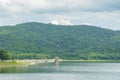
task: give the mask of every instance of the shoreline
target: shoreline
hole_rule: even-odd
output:
[[[47,63],[54,62],[56,60],[54,59],[40,59],[36,60],[38,59],[33,60],[29,60],[25,59],[27,60],[16,60],[16,62],[24,62],[29,64],[27,65],[33,65],[38,64],[41,63],[39,64],[43,63]]]
[[[89,63],[120,63],[120,60],[61,60],[64,62],[79,62],[84,63],[82,62]]]
[[[26,66],[38,64],[49,63],[55,62],[55,59],[36,59],[32,60],[27,59],[23,60],[7,60],[3,62],[0,61],[0,66],[15,66],[19,65],[22,66],[26,65]],[[62,61],[62,59],[59,59],[59,61]]]
[[[3,66],[26,66],[38,64],[48,63],[52,63],[55,62],[55,59],[39,59],[31,60],[25,59],[27,60],[9,60],[2,62],[0,60],[0,67]],[[65,62],[74,62],[87,63],[120,63],[120,60],[65,60],[59,59],[59,62],[62,62],[60,61]]]

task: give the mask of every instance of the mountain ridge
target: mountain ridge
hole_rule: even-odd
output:
[[[49,24],[34,22],[28,22],[26,23],[19,24],[12,26],[0,27],[0,48],[3,49],[7,50],[11,52],[18,53],[26,53],[43,54],[47,54],[51,57],[59,56],[59,57],[67,59],[120,59],[120,33],[119,31],[115,31],[108,29],[104,29],[99,27],[84,25],[57,25]]]

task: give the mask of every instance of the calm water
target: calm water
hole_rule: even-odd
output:
[[[0,80],[120,80],[120,63],[87,63],[71,62],[62,62],[58,65],[60,66],[56,66],[52,63],[48,64],[40,64],[29,66],[19,66],[9,67],[5,66],[7,67],[1,67],[0,65]]]

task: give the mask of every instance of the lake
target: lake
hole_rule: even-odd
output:
[[[59,67],[58,65],[54,65],[54,63],[43,64],[39,64],[27,66],[10,66],[12,67],[4,66],[5,67],[1,66],[0,67],[0,80],[120,80],[120,63],[88,63],[72,62],[60,62]]]

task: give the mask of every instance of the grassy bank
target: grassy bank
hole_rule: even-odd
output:
[[[18,62],[14,61],[4,62],[0,61],[0,66],[5,65],[11,65],[9,66],[14,65],[27,65],[29,63],[25,62]]]
[[[120,60],[63,60],[61,61],[68,62],[78,62],[85,63],[83,62],[88,63],[120,63]]]

